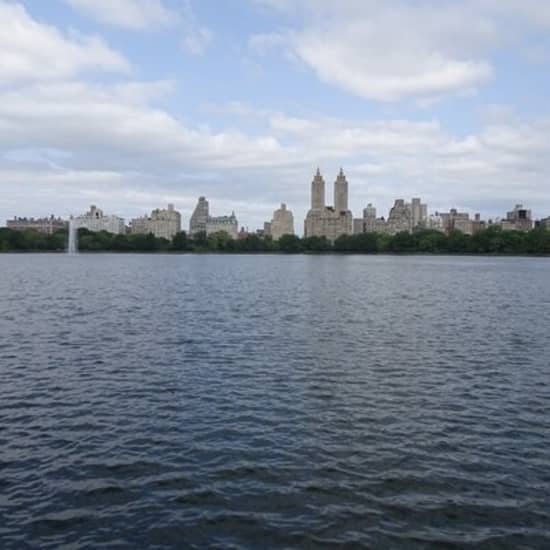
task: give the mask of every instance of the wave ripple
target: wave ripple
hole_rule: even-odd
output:
[[[540,259],[226,256],[0,255],[0,343],[0,546],[5,549],[74,547],[375,548],[550,548],[550,337],[550,262]]]

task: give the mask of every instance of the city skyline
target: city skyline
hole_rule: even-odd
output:
[[[453,230],[472,235],[494,224],[511,231],[529,231],[538,223],[548,228],[550,217],[533,218],[531,209],[518,202],[502,216],[486,219],[479,213],[461,212],[454,206],[446,210],[429,210],[429,206],[419,197],[413,197],[408,203],[404,198],[395,199],[388,215],[377,216],[377,207],[369,202],[357,218],[349,208],[349,182],[341,166],[334,182],[333,204],[327,204],[327,190],[325,180],[318,166],[310,185],[310,207],[304,220],[303,232],[294,230],[294,214],[284,202],[274,211],[271,219],[264,220],[260,227],[253,227],[251,233],[278,239],[284,235],[302,235],[306,237],[324,237],[334,243],[339,236],[366,233],[379,233],[393,235],[403,232],[411,233],[422,229],[435,230],[448,234]],[[71,217],[77,229],[81,227],[93,231],[105,231],[115,234],[153,234],[171,241],[181,230],[191,236],[201,233],[210,234],[225,232],[235,240],[249,234],[250,228],[239,223],[234,211],[229,215],[211,216],[210,203],[205,196],[200,196],[189,219],[188,231],[185,227],[185,220],[174,204],[168,204],[167,208],[154,208],[150,214],[132,218],[127,225],[125,219],[113,214],[104,214],[103,210],[92,204],[86,213]],[[61,228],[68,221],[52,214],[36,218],[32,216],[15,216],[5,222],[9,229],[31,229],[50,234]]]
[[[343,164],[350,183],[349,208],[356,215],[370,203],[386,214],[396,198],[422,197],[432,211],[454,208],[489,219],[502,216],[519,202],[533,210],[533,219],[550,216],[550,109],[548,105],[550,46],[546,37],[550,26],[550,7],[532,1],[418,2],[413,10],[405,0],[391,1],[391,10],[370,1],[345,0],[337,4],[323,0],[233,0],[227,3],[166,0],[121,0],[116,3],[98,0],[0,1],[0,42],[10,63],[0,61],[0,125],[3,129],[0,160],[0,225],[14,216],[77,215],[95,203],[128,220],[174,202],[188,221],[199,195],[206,195],[220,213],[236,211],[240,226],[259,227],[283,201],[293,210],[298,233],[310,205],[308,183],[315,165],[331,178]]]

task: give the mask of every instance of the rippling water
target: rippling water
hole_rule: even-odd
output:
[[[550,548],[550,259],[527,259],[325,256],[0,255],[0,543],[1,548],[155,547],[439,547]]]

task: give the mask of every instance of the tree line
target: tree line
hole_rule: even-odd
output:
[[[85,229],[79,229],[78,241],[80,252],[155,252],[204,253],[208,252],[229,253],[357,253],[374,254],[378,253],[471,254],[550,255],[550,230],[538,226],[529,232],[505,231],[495,225],[470,236],[458,231],[452,231],[448,235],[435,230],[423,230],[412,233],[403,232],[393,235],[370,233],[340,236],[334,243],[323,237],[300,238],[294,235],[284,235],[278,241],[252,234],[243,239],[235,240],[223,232],[213,234],[197,233],[191,238],[184,232],[180,232],[171,240],[156,237],[152,234],[115,235],[105,231],[91,232]],[[60,231],[51,235],[46,235],[30,230],[22,231],[0,228],[0,252],[31,251],[62,251],[66,249],[68,236],[66,231]]]

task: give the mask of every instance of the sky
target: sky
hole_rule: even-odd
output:
[[[199,195],[208,197],[212,216],[235,212],[241,225],[255,230],[285,201],[293,212],[298,233],[310,203],[310,182],[318,166],[327,182],[327,204],[333,204],[332,185],[341,166],[349,179],[350,207],[357,218],[367,203],[373,203],[384,217],[396,198],[421,197],[432,213],[453,207],[490,218],[501,216],[521,202],[538,218],[550,216],[550,0],[0,0],[0,224],[14,216],[79,215],[92,204],[128,220],[173,202],[187,224]]]

